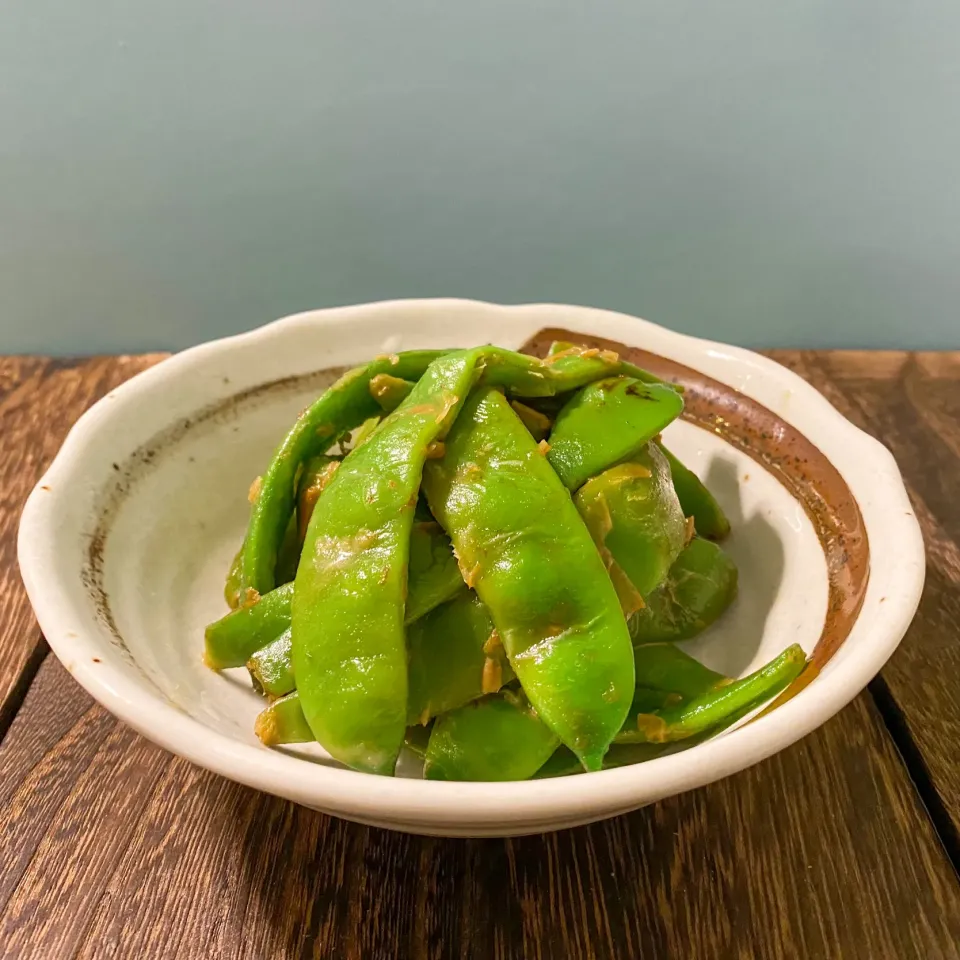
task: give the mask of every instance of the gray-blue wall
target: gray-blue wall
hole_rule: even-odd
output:
[[[5,0],[0,7],[0,351],[90,352],[181,346],[307,308],[399,296],[458,295],[511,302],[550,299],[616,308],[691,332],[757,345],[960,347],[960,2],[956,0],[465,0]]]

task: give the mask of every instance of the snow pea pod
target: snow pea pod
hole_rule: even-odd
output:
[[[514,397],[529,398],[553,396],[574,390],[603,377],[621,373],[624,366],[616,355],[587,350],[575,351],[560,357],[542,360],[502,348],[489,346],[477,349],[483,368],[483,384],[489,386],[501,387]]]
[[[617,743],[665,743],[684,739],[717,727],[734,715],[754,706],[758,706],[778,693],[798,676],[805,665],[806,657],[802,648],[794,644],[766,665],[743,679],[721,683],[710,690],[684,703],[651,713],[639,712],[616,737]]]
[[[293,506],[296,476],[301,464],[310,456],[323,453],[341,436],[364,421],[380,412],[380,406],[370,394],[369,383],[377,374],[387,373],[400,378],[418,378],[431,362],[445,352],[435,351],[414,351],[377,358],[370,363],[347,372],[316,401],[302,413],[275,453],[259,484],[243,546],[239,572],[239,593],[251,588],[263,595],[275,586],[275,569],[278,552]]]
[[[302,710],[298,695],[294,692],[276,700],[265,708],[258,716],[255,723],[255,733],[264,745],[270,746],[291,743],[311,742],[315,739]]]
[[[675,457],[667,448],[660,444],[660,449],[668,460],[670,466],[674,487],[685,515],[693,517],[698,535],[711,540],[722,540],[730,533],[730,524],[718,502],[698,477]]]
[[[376,773],[391,773],[402,741],[407,698],[407,678],[402,616],[411,525],[420,479],[429,448],[443,438],[479,376],[526,396],[543,396],[577,388],[616,369],[618,360],[585,353],[552,364],[496,347],[483,347],[443,355],[430,364],[406,399],[380,425],[368,441],[348,454],[313,511],[298,572],[292,610],[294,672],[304,713],[312,730],[331,755],[355,768]],[[618,693],[613,679],[602,691],[615,702],[582,714],[571,729],[588,763],[598,763],[615,730],[606,729],[626,705],[616,703]],[[595,671],[600,678],[614,666],[601,655]],[[600,633],[611,647],[613,628],[601,622]],[[540,465],[560,491],[564,490],[549,465]],[[592,728],[601,713],[606,717],[598,732]],[[363,386],[368,398],[370,374],[367,367]],[[629,645],[625,623],[619,618],[620,631]],[[562,645],[577,650],[583,640]],[[390,375],[405,376],[397,364]],[[583,623],[573,629],[591,634]],[[553,642],[554,636],[541,635],[540,640]],[[631,676],[633,659],[625,658]],[[598,654],[612,654],[601,645]],[[533,443],[524,429],[525,442]]]
[[[662,383],[665,382],[648,371],[626,361],[621,360],[616,352],[608,349],[592,348],[566,341],[553,341],[547,353],[545,362],[549,364],[565,364],[576,358],[584,359],[597,358],[609,364],[616,364],[618,374],[631,377],[646,383]],[[683,393],[683,387],[677,384],[667,384],[674,392]]]
[[[538,718],[523,695],[507,691],[469,704],[439,717],[433,727],[428,744],[424,764],[424,779],[437,780],[478,781],[504,781],[528,779],[540,769],[559,745],[559,738]]]
[[[708,668],[692,657],[670,643],[654,643],[633,648],[638,691],[651,689],[674,695],[684,701],[703,695],[712,689],[729,681],[722,675]],[[649,708],[641,711],[635,694],[633,712],[649,712]]]
[[[643,599],[657,587],[681,552],[687,538],[686,522],[672,485],[668,463],[655,445],[649,444],[627,462],[613,467],[588,481],[575,495],[574,501],[592,536],[619,596],[625,614],[629,616],[643,605]]]
[[[463,590],[462,594],[411,624],[407,632],[409,665],[408,724],[424,724],[433,717],[459,707],[487,693],[495,693],[515,677],[487,610],[474,593]]]
[[[475,595],[464,589],[461,595],[418,620],[408,628],[409,672],[408,726],[424,725],[437,716],[458,708],[489,693],[496,692],[515,678],[485,607]],[[283,713],[286,718],[282,726],[270,726],[272,743],[293,742],[280,739],[286,729],[301,731],[301,726],[290,719],[294,710],[303,711],[295,688],[289,653],[290,631],[251,657],[250,666],[264,692],[274,696],[284,696]]]
[[[551,419],[536,409],[518,401],[513,401],[511,405],[536,442],[546,439],[550,431],[552,424]]]
[[[404,622],[410,625],[466,588],[449,539],[436,521],[415,521],[411,532],[408,571],[408,586]]]
[[[289,627],[274,640],[252,654],[246,663],[255,687],[261,692],[272,697],[278,697],[288,694],[296,688],[292,669],[291,640],[291,631]]]
[[[515,677],[485,607],[476,596],[466,592],[413,625],[408,632],[410,651],[410,675],[407,738],[415,725],[422,725],[440,715],[463,706],[510,683]],[[639,684],[632,693],[631,714],[654,711],[672,703],[689,700],[723,683],[726,679],[670,644],[653,644],[634,648],[635,673]],[[299,696],[293,688],[269,690],[264,682],[264,692],[285,696],[283,708],[286,715],[299,708]],[[487,660],[493,660],[497,669],[495,678],[486,683]],[[259,652],[258,657],[282,643],[288,634],[284,634],[273,644]],[[299,726],[286,721],[290,729],[299,730]]]
[[[292,604],[292,654],[301,707],[316,738],[334,758],[365,772],[392,774],[406,728],[407,672],[404,621],[410,539],[421,474],[429,445],[444,435],[478,376],[477,351],[457,351],[433,361],[404,402],[388,416],[365,444],[349,452],[317,503],[307,531]]]
[[[393,376],[389,374],[379,374],[371,379],[369,386],[370,393],[384,411],[388,413],[393,411],[409,394],[413,388],[414,382]]]
[[[213,669],[223,669],[242,666],[259,649],[272,641],[289,627],[293,583],[288,583],[258,598],[252,604],[239,607],[206,628],[204,662]]]
[[[665,579],[646,599],[646,606],[632,615],[627,622],[634,645],[689,639],[706,629],[729,607],[737,593],[738,571],[732,559],[716,543],[696,537],[683,550],[670,569]]]
[[[465,579],[487,607],[524,691],[545,723],[578,755],[587,769],[599,769],[607,747],[626,717],[635,680],[631,645],[616,594],[590,536],[563,485],[504,396],[494,389],[478,389],[469,399],[447,436],[445,456],[426,464],[422,485],[432,512],[452,539]]]
[[[579,390],[560,411],[550,434],[548,459],[567,489],[577,490],[590,478],[638,453],[683,411],[683,400],[680,394],[665,384],[646,384],[632,377],[613,377],[597,381]]]

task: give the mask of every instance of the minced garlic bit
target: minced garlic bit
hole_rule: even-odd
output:
[[[248,492],[248,501],[251,505],[256,502],[260,494],[262,487],[262,476],[257,476],[250,485]]]
[[[581,348],[574,346],[570,346],[545,357],[541,362],[545,365],[550,365],[565,357],[581,354]]]
[[[549,451],[551,449],[550,445],[546,439],[542,439],[538,444],[538,448],[541,454],[546,455]]]
[[[664,719],[654,714],[639,714],[637,717],[637,727],[639,732],[644,736],[646,740],[652,743],[663,743],[668,741],[670,733],[669,727]]]
[[[377,361],[388,360],[392,366],[396,366],[399,362],[399,356],[393,352],[389,354],[378,354],[374,359]]]
[[[259,602],[261,598],[259,593],[254,587],[247,587],[242,597],[241,607],[246,608],[252,607]]]
[[[434,441],[427,446],[426,453],[426,459],[439,459],[443,457],[445,453],[445,444],[441,441]]]
[[[442,401],[441,406],[436,418],[435,422],[439,424],[445,420],[452,409],[456,406],[459,401],[459,397],[455,394],[444,390],[442,393]]]
[[[596,357],[600,355],[600,348],[589,348],[584,350],[580,354],[581,358],[587,359]]]
[[[494,628],[482,647],[483,651],[487,656],[492,655],[496,652],[503,649],[503,645],[498,631]]]
[[[685,545],[690,543],[695,534],[695,518],[691,515],[686,518]]]
[[[604,360],[611,363],[615,363],[619,362],[619,354],[615,351],[607,349],[599,350],[599,357]]]
[[[278,730],[275,716],[270,712],[265,710],[258,715],[255,721],[254,730],[256,735],[265,746],[275,745],[278,741]]]
[[[472,589],[477,581],[480,568],[480,561],[476,562],[473,567],[469,569],[465,569],[462,562],[457,558],[462,578],[467,586]]]
[[[485,694],[495,693],[499,691],[502,686],[502,666],[499,660],[488,657],[485,660],[482,677],[482,692]]]

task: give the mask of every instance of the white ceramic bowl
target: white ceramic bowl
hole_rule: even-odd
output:
[[[219,774],[337,816],[416,833],[471,836],[533,833],[605,818],[739,771],[794,742],[836,713],[866,685],[895,649],[918,605],[924,570],[923,543],[895,463],[886,448],[848,423],[819,393],[780,365],[747,351],[687,337],[631,317],[587,308],[551,305],[501,306],[469,301],[429,300],[380,303],[302,314],[179,354],[114,390],[80,419],[26,505],[19,534],[19,558],[26,588],[49,644],[76,680],[113,713],[159,745]],[[730,387],[727,413],[709,430],[685,421],[670,427],[668,440],[682,459],[706,476],[736,525],[728,546],[741,568],[740,597],[721,622],[687,648],[728,675],[743,675],[794,642],[821,653],[829,591],[847,582],[858,563],[860,592],[848,605],[849,617],[812,683],[778,708],[696,747],[636,766],[559,779],[510,783],[452,783],[377,777],[342,769],[313,749],[266,749],[253,735],[253,720],[261,705],[243,671],[214,674],[200,663],[203,626],[223,613],[222,578],[247,522],[246,490],[299,410],[333,379],[330,369],[359,363],[376,354],[412,348],[467,346],[491,342],[516,349],[545,326],[608,338],[689,366]],[[796,499],[788,462],[728,441],[721,426],[747,407],[769,411],[778,437],[795,428],[829,460],[849,489],[850,535],[859,541],[859,560],[852,559],[842,535],[824,549],[820,519]],[[869,544],[869,582],[866,577],[863,529]]]

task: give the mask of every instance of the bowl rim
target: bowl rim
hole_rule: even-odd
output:
[[[505,305],[449,298],[385,301],[297,313],[244,333],[203,343],[173,356],[122,384],[79,417],[55,458],[26,501],[19,528],[18,557],[26,590],[48,644],[74,678],[105,708],[159,746],[227,778],[332,813],[374,821],[427,822],[436,826],[492,828],[602,816],[703,785],[748,767],[805,736],[848,704],[880,670],[901,640],[917,608],[923,586],[925,558],[921,533],[896,463],[887,448],[843,417],[817,390],[792,371],[750,350],[685,335],[625,314],[560,304]],[[85,446],[108,425],[121,405],[135,403],[146,387],[175,379],[234,347],[289,334],[305,323],[331,326],[365,321],[393,310],[447,310],[470,307],[534,316],[555,310],[559,326],[576,316],[580,326],[600,319],[630,324],[631,338],[639,342],[647,332],[678,345],[689,365],[697,367],[697,357],[728,360],[774,378],[803,400],[786,417],[818,447],[831,432],[842,434],[843,443],[828,457],[844,478],[857,501],[869,481],[871,495],[887,502],[881,527],[863,511],[871,555],[871,582],[878,573],[895,588],[884,591],[884,626],[871,643],[831,664],[810,686],[766,716],[686,751],[635,765],[567,778],[495,783],[449,782],[380,777],[317,763],[237,740],[189,716],[149,687],[105,662],[91,665],[103,642],[75,632],[79,605],[70,588],[48,578],[58,541],[57,512]],[[870,588],[858,621],[871,601]],[[751,395],[749,382],[740,390]]]

